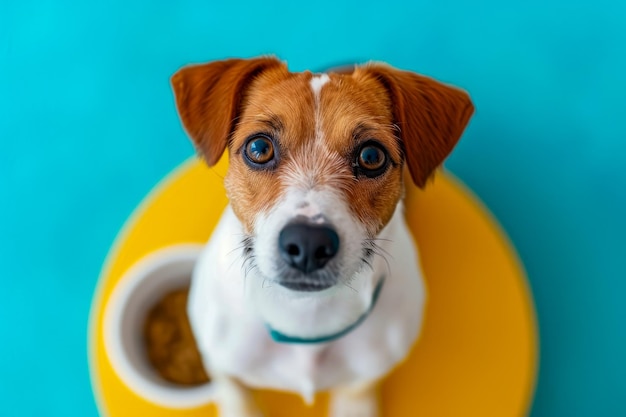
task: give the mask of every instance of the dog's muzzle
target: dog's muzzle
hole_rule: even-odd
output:
[[[291,276],[280,281],[280,284],[290,289],[300,291],[319,291],[328,288],[336,283],[336,279],[329,279],[328,274],[319,273],[337,253],[339,249],[339,237],[335,230],[328,225],[313,224],[302,222],[287,224],[279,234],[278,244],[280,255],[290,268],[299,272],[296,276]]]

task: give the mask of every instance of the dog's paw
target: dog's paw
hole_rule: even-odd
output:
[[[331,402],[330,417],[379,417],[379,403],[376,395],[361,395],[357,396],[339,395],[335,395]]]

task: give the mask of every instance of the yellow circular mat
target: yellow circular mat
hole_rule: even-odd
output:
[[[446,173],[441,173],[425,192],[412,188],[408,190],[406,202],[407,220],[418,243],[429,295],[423,331],[409,358],[386,378],[382,392],[383,405],[382,417],[459,416],[502,417],[527,415],[532,398],[537,370],[538,339],[533,304],[523,270],[509,241],[486,209],[461,184]],[[227,166],[227,157],[211,170],[195,159],[184,164],[154,189],[127,222],[110,252],[101,274],[92,305],[89,334],[89,352],[92,383],[101,415],[137,417],[184,416],[208,417],[217,415],[215,405],[185,410],[163,409],[142,399],[127,388],[114,372],[104,350],[103,335],[103,310],[117,282],[128,268],[145,255],[162,247],[178,243],[205,243],[227,202],[222,182]],[[319,394],[313,407],[307,407],[299,397],[277,392],[258,392],[259,400],[268,417],[310,417],[326,415],[327,395]]]

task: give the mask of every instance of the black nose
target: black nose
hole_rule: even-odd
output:
[[[337,254],[339,246],[339,238],[336,232],[332,229],[326,226],[315,225],[300,223],[295,223],[286,226],[281,232],[279,236],[279,249],[282,257],[290,266],[299,270],[305,273],[309,273],[321,268],[332,258]]]

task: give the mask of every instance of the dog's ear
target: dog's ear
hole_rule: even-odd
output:
[[[259,74],[271,68],[285,66],[279,60],[269,57],[250,59],[232,59],[185,67],[181,69],[172,76],[171,81],[180,118],[185,129],[197,148],[204,156],[209,166],[215,165],[221,157],[226,147],[241,106],[246,86]]]
[[[417,186],[424,187],[429,177],[448,155],[459,140],[474,110],[473,105],[467,93],[462,90],[441,83],[430,78],[406,71],[402,71],[380,64],[371,64],[358,69],[357,73],[363,71],[374,76],[388,89],[392,103],[395,122],[398,126],[406,155],[406,159],[412,179]]]

